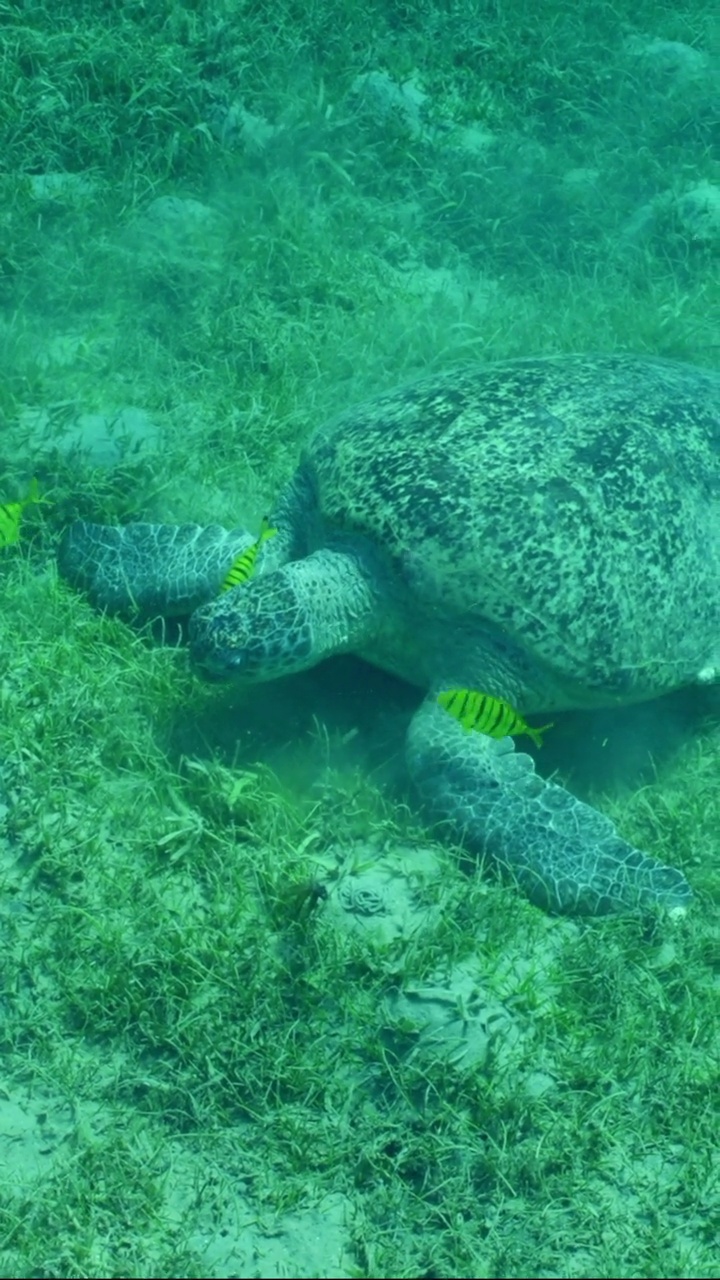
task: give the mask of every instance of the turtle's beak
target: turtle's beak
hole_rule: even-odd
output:
[[[191,668],[194,674],[205,682],[218,684],[227,682],[228,677],[227,673],[215,671],[206,665],[196,661],[191,658]]]
[[[191,658],[196,670],[206,679],[231,679],[247,684],[265,682],[313,666],[313,631],[307,607],[298,601],[295,583],[289,579],[292,564],[259,581],[240,585],[196,610],[189,622],[189,638]]]
[[[234,678],[242,676],[242,655],[233,654],[227,658],[215,648],[212,653],[201,653],[191,643],[190,656],[192,669],[195,675],[207,682],[216,683],[228,682]]]
[[[226,610],[216,602],[197,610],[190,620],[189,629],[189,641],[191,665],[195,673],[204,680],[214,682],[230,681],[236,679],[250,683],[257,680],[258,661],[253,662],[254,651],[251,636],[242,625],[242,614],[236,607]]]

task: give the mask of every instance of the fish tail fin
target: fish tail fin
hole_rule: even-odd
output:
[[[261,544],[266,540],[276,535],[278,531],[276,527],[271,527],[269,517],[265,516],[262,520],[259,534],[258,543]]]
[[[40,491],[39,483],[36,477],[33,477],[30,482],[27,493],[21,504],[23,508],[33,504],[45,504],[50,501],[42,495]]]
[[[537,747],[541,747],[543,744],[543,739],[542,735],[554,726],[554,722],[551,722],[543,726],[536,728],[527,727],[526,732],[530,737]]]

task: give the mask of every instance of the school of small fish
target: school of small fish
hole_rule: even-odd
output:
[[[537,746],[542,746],[542,734],[553,727],[552,723],[533,729],[510,704],[499,698],[473,690],[453,687],[438,694],[437,701],[446,710],[467,730],[474,730],[497,739],[507,736],[528,735]]]

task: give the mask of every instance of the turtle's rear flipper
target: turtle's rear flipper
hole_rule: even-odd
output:
[[[235,558],[253,543],[253,537],[243,529],[229,531],[218,525],[205,527],[194,524],[168,525],[136,523],[125,526],[107,526],[80,521],[65,530],[58,552],[59,571],[72,585],[85,591],[95,604],[112,612],[134,613],[143,616],[161,615],[166,617],[186,615],[218,594],[225,577]]]
[[[693,894],[682,873],[639,851],[622,839],[609,819],[561,787],[538,776],[530,756],[516,752],[510,738],[497,739],[465,730],[430,696],[415,715],[409,731],[408,752],[410,771],[431,816],[448,823],[457,837],[474,853],[484,854],[502,870],[508,872],[535,904],[556,912],[595,915],[659,907],[675,912],[685,909]]]

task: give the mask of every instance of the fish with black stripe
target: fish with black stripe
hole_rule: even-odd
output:
[[[263,542],[277,534],[277,529],[271,526],[268,518],[264,517],[262,521],[259,535],[256,541],[237,556],[226,575],[221,585],[221,591],[226,591],[248,581],[254,572],[258,555]]]
[[[33,478],[30,483],[29,489],[25,498],[16,502],[0,504],[0,547],[15,545],[20,541],[20,527],[24,511],[29,505],[45,501],[40,494],[37,478]]]
[[[529,726],[521,715],[507,702],[502,699],[473,690],[458,688],[453,688],[438,693],[437,702],[446,710],[467,730],[474,730],[497,739],[509,736],[528,735],[537,746],[542,746],[542,734],[553,727],[552,722],[536,729]]]

